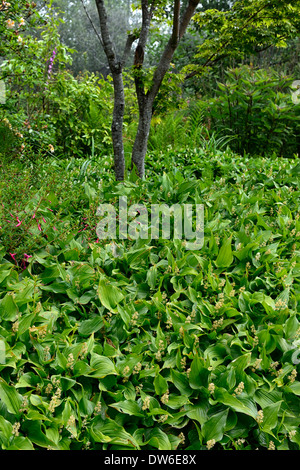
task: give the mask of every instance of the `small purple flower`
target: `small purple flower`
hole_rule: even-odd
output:
[[[55,49],[54,49],[50,58],[49,61],[50,62],[48,68],[48,79],[49,81],[50,80],[52,72],[53,65],[55,57],[57,52],[57,48],[55,46]],[[44,89],[47,89],[48,83],[48,81],[46,82],[46,88]]]

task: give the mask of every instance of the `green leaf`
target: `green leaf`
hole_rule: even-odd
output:
[[[129,400],[123,400],[125,401],[121,401],[108,405],[113,408],[117,409],[119,412],[135,416],[144,417],[144,415],[141,411],[140,407],[139,406],[135,401]]]
[[[7,293],[4,297],[0,302],[0,317],[4,320],[11,321],[15,321],[18,313],[18,308],[13,298],[12,293]]]
[[[16,391],[15,387],[11,386],[8,385],[4,380],[5,379],[0,378],[0,398],[6,406],[8,411],[13,414],[18,414],[21,406],[22,400],[22,396]]]
[[[42,447],[46,448],[51,447],[55,447],[55,443],[51,440],[47,438],[47,437],[42,431],[41,427],[42,425],[40,421],[31,421],[27,420],[23,425],[24,429],[30,440],[30,441],[39,446]]]
[[[207,386],[208,376],[209,376],[209,372],[207,368],[202,367],[202,364],[198,355],[195,355],[191,365],[191,370],[189,376],[189,383],[191,388],[196,389]]]
[[[168,384],[166,380],[162,375],[158,373],[155,377],[154,381],[154,385],[156,394],[160,396],[164,394],[168,389]]]
[[[172,448],[170,441],[166,433],[163,432],[163,431],[158,428],[153,428],[155,429],[150,430],[148,440],[149,438],[148,444],[160,450],[171,450]]]
[[[117,372],[113,363],[108,357],[102,356],[95,353],[91,353],[91,357],[90,366],[92,368],[92,372],[89,372],[88,375],[89,377],[102,378],[106,377],[108,375],[113,375],[111,374],[117,375]]]
[[[228,237],[230,238],[227,238],[221,247],[217,258],[215,262],[216,266],[221,268],[228,267],[232,264],[233,260],[233,256],[231,244],[232,236]]]
[[[135,448],[140,449],[138,444],[132,435],[127,432],[121,425],[112,420],[104,421],[99,417],[96,422],[92,425],[91,430],[91,435],[95,442],[109,443],[114,444],[118,444]]]
[[[11,445],[6,448],[6,450],[35,450],[31,442],[28,438],[22,436],[18,436],[14,438]]]
[[[228,409],[221,412],[220,412],[213,416],[204,423],[201,429],[201,431],[205,440],[208,441],[214,439],[215,441],[219,441],[222,439],[226,424],[228,413]]]
[[[257,409],[255,403],[251,399],[247,398],[237,398],[229,394],[225,389],[221,388],[217,388],[214,395],[216,401],[228,406],[235,411],[251,416],[255,419],[257,415]]]
[[[98,294],[101,302],[103,306],[104,306],[110,311],[116,312],[116,308],[119,303],[123,300],[124,296],[120,290],[115,286],[107,283],[104,279],[99,281]]]
[[[181,394],[186,396],[190,396],[193,392],[189,385],[189,382],[187,376],[173,369],[171,372],[172,381],[177,389],[179,390]]]
[[[147,273],[147,279],[148,285],[149,285],[151,289],[155,289],[157,277],[157,267],[155,266],[151,266]]]
[[[80,324],[78,331],[82,336],[89,336],[93,333],[98,331],[103,325],[103,319],[99,316],[94,316],[94,317],[84,321]]]
[[[262,430],[265,432],[269,432],[274,428],[276,427],[278,419],[278,415],[281,405],[282,401],[280,401],[267,406],[263,409],[263,417]]]
[[[8,421],[2,416],[0,414],[0,434],[2,434],[8,441],[12,435],[12,431],[13,429],[12,424]]]

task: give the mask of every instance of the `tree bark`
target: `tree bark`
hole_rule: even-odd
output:
[[[96,4],[99,16],[103,48],[107,57],[113,80],[114,92],[114,105],[112,125],[111,127],[114,155],[114,167],[116,180],[123,181],[125,174],[125,163],[123,139],[123,124],[125,105],[124,87],[122,74],[123,64],[126,60],[127,48],[125,48],[123,60],[119,60],[116,53],[115,48],[108,29],[108,21],[106,9],[104,4],[104,0],[96,0]]]
[[[149,136],[152,116],[152,101],[145,98],[144,105],[139,106],[139,120],[137,132],[134,143],[132,153],[132,169],[134,165],[135,166],[137,173],[140,178],[143,178],[145,173],[145,158],[147,150]]]
[[[151,124],[153,104],[165,75],[168,70],[175,51],[181,38],[184,34],[200,0],[190,0],[180,20],[181,0],[174,0],[173,28],[171,36],[154,73],[150,89],[146,93],[143,82],[142,71],[145,50],[149,33],[151,20],[155,9],[156,2],[147,0],[141,0],[142,14],[142,26],[135,56],[135,84],[139,110],[139,120],[137,132],[132,152],[132,169],[134,165],[140,178],[143,178],[145,173],[145,161]],[[114,153],[114,160],[116,180],[124,180],[125,172],[125,164],[123,138],[123,124],[125,103],[123,77],[122,72],[135,37],[133,34],[128,36],[123,58],[118,59],[108,28],[108,20],[104,0],[95,0],[99,15],[102,43],[112,75],[114,88],[114,104],[113,119],[111,128]]]
[[[166,73],[169,69],[172,58],[181,38],[183,37],[198,4],[201,0],[190,0],[184,12],[180,22],[180,14],[181,4],[180,0],[174,0],[173,30],[170,38],[161,57],[160,61],[154,73],[151,86],[147,93],[145,93],[139,69],[136,73],[135,78],[136,92],[138,100],[139,110],[139,119],[138,128],[132,152],[132,163],[131,167],[135,166],[139,177],[143,178],[145,173],[145,158],[147,150],[149,136],[152,116],[152,107]],[[142,0],[142,7],[143,17],[142,28],[138,47],[143,47],[144,52],[150,27],[150,23],[153,10],[148,8],[148,0]]]

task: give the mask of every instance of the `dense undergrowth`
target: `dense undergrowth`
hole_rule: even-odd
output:
[[[67,161],[51,159],[29,166],[14,162],[1,167],[0,191],[2,204],[0,208],[0,441],[2,449],[272,449],[300,449],[299,315],[300,279],[299,163],[294,159],[240,157],[228,151],[207,150],[155,153],[148,155],[146,181],[114,182],[111,157]],[[185,250],[185,240],[99,240],[95,230],[98,204],[105,202],[117,203],[120,195],[126,195],[131,203],[204,204],[204,246],[198,251]]]

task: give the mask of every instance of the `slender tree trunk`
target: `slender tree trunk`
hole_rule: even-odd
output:
[[[118,73],[113,73],[114,97],[114,105],[112,125],[111,128],[112,132],[112,136],[114,155],[114,167],[116,180],[120,181],[124,181],[125,169],[125,159],[124,155],[123,134],[123,122],[125,106],[124,86],[123,83],[122,70]]]
[[[143,179],[145,172],[145,157],[146,155],[150,130],[152,115],[152,101],[145,99],[145,103],[143,107],[140,106],[139,113],[139,120],[137,132],[134,143],[132,153],[132,167],[134,164],[139,177]]]
[[[123,71],[123,61],[125,60],[125,52],[128,53],[126,48],[122,62],[118,59],[114,44],[111,38],[108,26],[108,19],[106,10],[104,0],[96,0],[96,4],[98,11],[100,22],[102,44],[107,57],[111,73],[112,73],[114,89],[114,105],[112,125],[111,128],[114,153],[114,165],[116,180],[120,181],[124,180],[125,170],[125,163],[123,139],[123,124],[125,105],[124,88],[122,72]]]
[[[145,161],[151,124],[153,104],[165,75],[169,69],[172,58],[181,38],[184,34],[200,0],[189,0],[188,4],[180,20],[181,0],[174,0],[173,29],[172,34],[161,57],[160,61],[153,75],[152,85],[146,94],[138,71],[135,78],[136,91],[139,105],[139,121],[138,128],[132,152],[132,167],[135,166],[138,174],[143,179],[145,171]],[[144,51],[148,36],[153,9],[154,1],[151,8],[148,5],[148,0],[142,0],[142,6],[143,20],[141,33],[138,46],[136,50],[135,67],[142,68]],[[139,51],[142,51],[142,60],[138,60],[141,55]]]
[[[136,51],[134,65],[136,70],[135,77],[135,83],[139,109],[139,119],[138,128],[132,152],[132,167],[135,166],[140,177],[144,178],[145,168],[145,158],[150,130],[153,104],[165,75],[169,68],[172,58],[180,40],[184,34],[200,0],[189,0],[181,17],[181,0],[174,0],[173,30],[171,36],[153,76],[152,85],[149,90],[145,92],[142,75],[142,70],[145,50],[148,38],[152,16],[157,5],[156,1],[141,0],[142,14],[142,26]],[[124,180],[125,166],[123,139],[123,123],[125,104],[123,78],[122,73],[133,42],[136,38],[135,34],[128,35],[122,60],[119,60],[109,31],[107,14],[104,0],[95,0],[99,14],[101,33],[101,41],[108,60],[113,79],[114,89],[114,106],[112,126],[112,136],[114,152],[115,174],[117,180]]]

